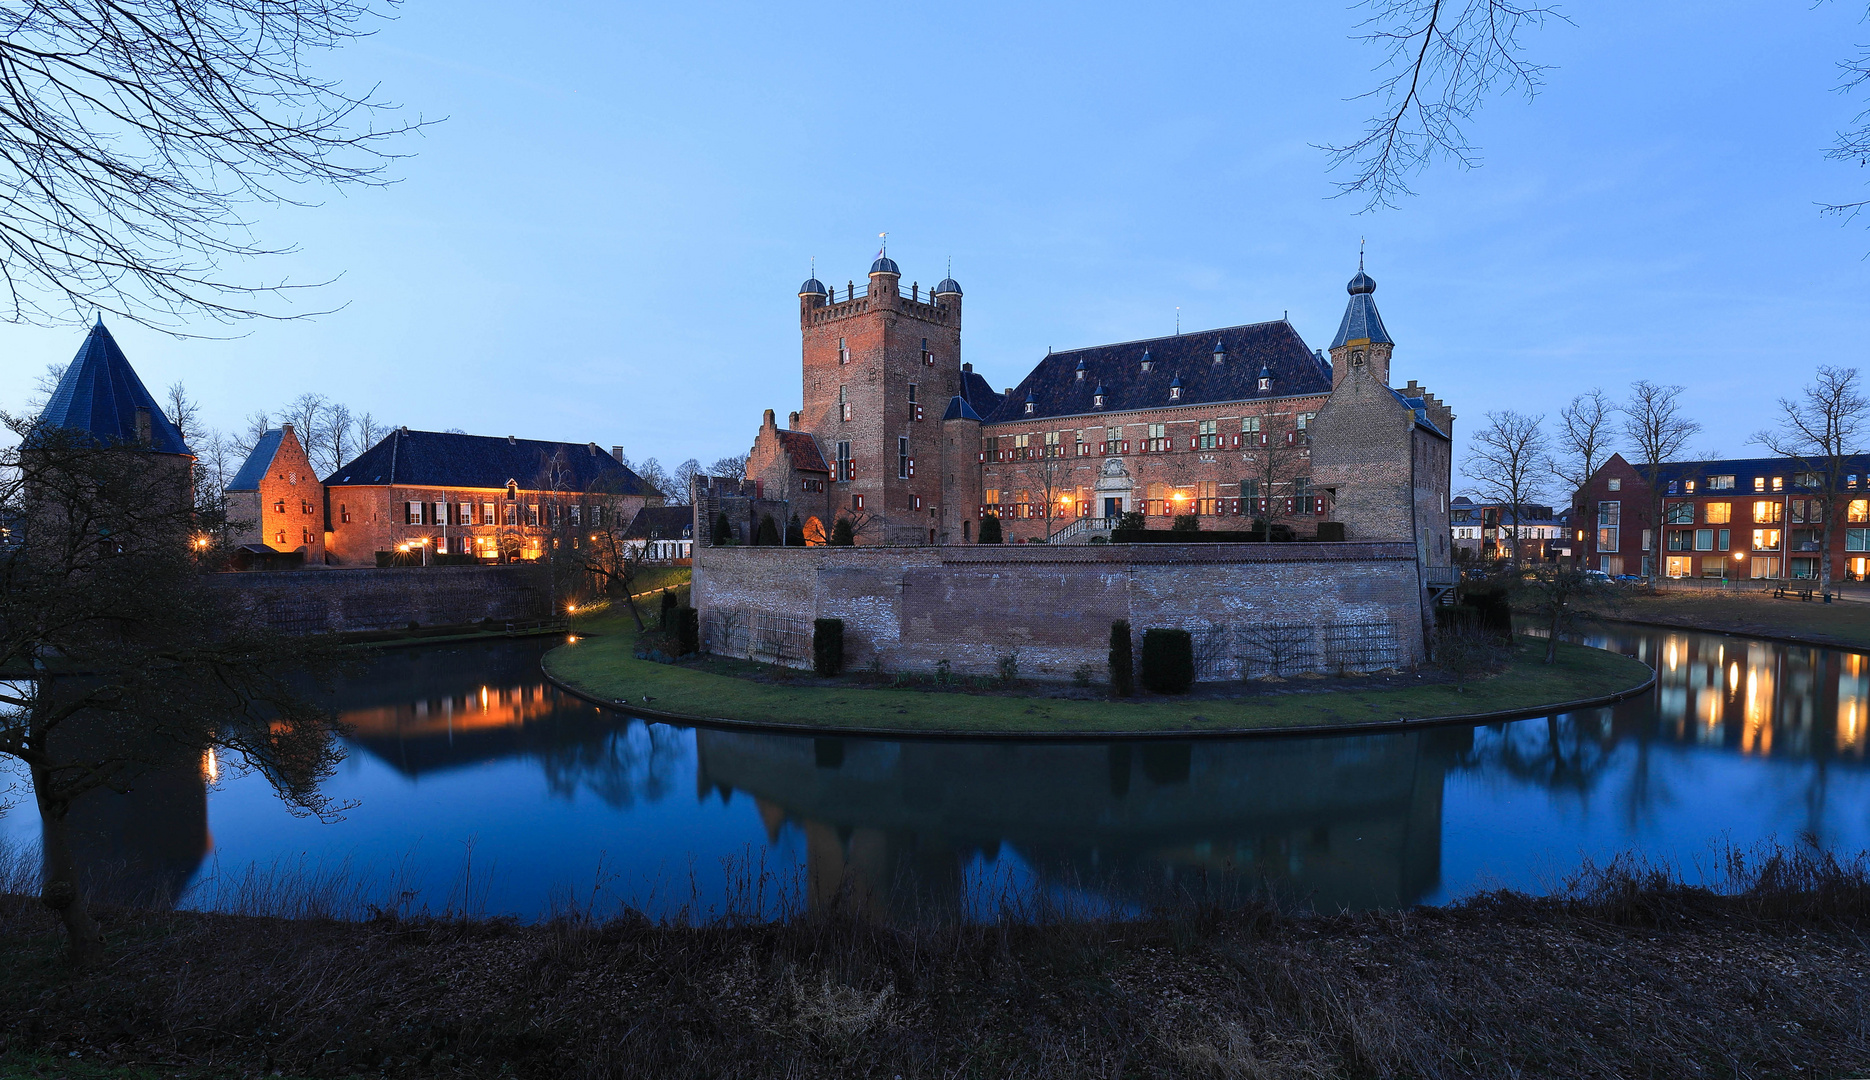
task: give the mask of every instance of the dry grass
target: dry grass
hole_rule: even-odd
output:
[[[660,925],[633,914],[602,922],[573,915],[528,928],[509,922],[379,917],[363,923],[195,913],[111,913],[108,967],[72,982],[56,964],[57,935],[36,904],[0,899],[0,1033],[7,1051],[52,1060],[79,1049],[87,1062],[165,1061],[182,1070],[332,1075],[586,1077],[1092,1077],[1841,1076],[1870,1065],[1870,979],[1863,938],[1870,925],[1870,867],[1783,850],[1716,866],[1717,888],[1688,885],[1660,870],[1628,861],[1586,870],[1552,899],[1496,892],[1442,910],[1301,914],[1243,897],[1225,903],[1165,896],[1149,916],[1124,922],[1063,917],[890,926],[837,909],[797,915],[775,924]]]

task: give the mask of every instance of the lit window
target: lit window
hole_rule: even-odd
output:
[[[489,526],[497,524],[496,511],[496,504],[492,502],[482,502],[482,524]]]
[[[1731,503],[1721,502],[1706,504],[1706,515],[1705,520],[1707,524],[1728,524],[1731,520]]]
[[[1781,544],[1781,529],[1755,529],[1753,533],[1753,542],[1752,546],[1754,550],[1778,550]]]
[[[1766,479],[1762,476],[1754,477],[1753,486],[1754,492],[1761,492],[1765,491]]]
[[[1708,476],[1708,490],[1732,490],[1735,486],[1735,476],[1731,475]],[[1692,481],[1690,490],[1692,490]]]
[[[1780,502],[1773,500],[1761,500],[1753,502],[1753,519],[1754,523],[1771,524],[1780,523],[1783,519],[1783,506]]]
[[[1776,492],[1784,490],[1784,477],[1778,476],[1772,477],[1772,490]]]

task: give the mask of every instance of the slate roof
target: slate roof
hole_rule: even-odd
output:
[[[1428,416],[1426,398],[1410,398],[1391,388],[1392,394],[1406,407],[1413,411],[1417,425],[1444,438],[1448,438],[1447,434],[1439,429]]]
[[[1375,281],[1360,269],[1346,287],[1351,297],[1330,348],[1334,350],[1352,341],[1367,340],[1373,343],[1394,344],[1383,324],[1374,302]]]
[[[149,411],[152,450],[168,454],[192,455],[181,434],[145,388],[101,319],[91,330],[41,413],[40,422],[46,426],[86,431],[102,441],[137,444],[137,412],[140,407]]]
[[[1696,482],[1695,496],[1730,492],[1738,496],[1754,495],[1754,478],[1764,478],[1764,491],[1758,494],[1773,494],[1772,477],[1783,477],[1785,486],[1780,493],[1803,490],[1794,486],[1794,473],[1807,470],[1795,459],[1774,457],[1746,459],[1717,459],[1664,463],[1655,475],[1667,494],[1687,494],[1681,481],[1692,480]],[[1849,461],[1843,472],[1860,476],[1860,484],[1870,489],[1870,455],[1859,455]],[[1735,476],[1734,486],[1730,489],[1709,489],[1709,476]],[[1647,464],[1633,466],[1644,476],[1650,475]],[[1676,482],[1677,490],[1670,492],[1668,487],[1669,482]]]
[[[830,473],[829,469],[815,438],[807,432],[779,429],[778,434],[780,442],[797,470]]]
[[[981,420],[980,416],[964,397],[957,395],[952,398],[942,418],[943,421],[961,419],[977,421]]]
[[[1051,353],[985,417],[991,423],[1063,416],[1326,393],[1331,389],[1330,366],[1310,350],[1290,323],[1280,320]],[[1272,388],[1262,393],[1256,384],[1263,368],[1271,372]],[[1105,395],[1104,409],[1093,408],[1093,393],[1101,384]],[[1172,401],[1168,390],[1178,378],[1184,392]],[[1213,360],[1217,338],[1225,351],[1222,363]],[[1141,371],[1143,353],[1150,353],[1151,371]],[[1030,398],[1035,407],[1028,415],[1023,404]],[[1076,377],[1082,361],[1084,378]]]
[[[961,396],[979,417],[990,416],[998,409],[1002,401],[1002,395],[994,391],[990,383],[982,376],[973,370],[971,364],[964,364],[961,382]]]
[[[694,508],[690,504],[677,506],[645,507],[639,510],[623,534],[623,539],[690,539],[692,531]]]
[[[245,460],[237,474],[226,484],[225,491],[257,491],[272,462],[283,442],[284,429],[270,429],[263,434]]]
[[[325,479],[326,485],[408,485],[497,489],[514,480],[523,488],[536,488],[549,461],[561,453],[570,475],[566,481],[571,490],[590,490],[600,485],[619,495],[658,496],[662,494],[600,446],[593,453],[589,444],[544,441],[398,429]]]

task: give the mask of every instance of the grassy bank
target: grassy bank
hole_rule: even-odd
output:
[[[0,896],[0,1075],[115,1077],[330,1076],[600,1078],[865,1076],[923,1078],[1530,1076],[1546,1077],[1851,1076],[1870,1066],[1870,978],[1861,959],[1870,895],[1863,869],[1796,857],[1755,867],[1740,895],[1718,895],[1624,867],[1588,874],[1557,899],[1495,894],[1446,908],[1311,916],[1249,901],[1223,907],[1184,902],[1131,922],[1054,920],[884,925],[825,910],[766,925],[662,926],[634,915],[609,922],[297,921],[220,914],[107,912],[108,963],[75,979],[61,968],[53,920],[36,902]]]
[[[1815,601],[1775,599],[1767,591],[1739,592],[1682,589],[1653,596],[1630,596],[1620,607],[1615,617],[1743,635],[1794,638],[1818,644],[1870,650],[1870,604],[1841,601],[1828,605]]]
[[[1522,709],[1613,694],[1643,684],[1650,670],[1636,660],[1581,646],[1561,645],[1556,665],[1542,664],[1544,644],[1523,638],[1507,671],[1460,685],[1410,674],[1377,679],[1295,680],[1280,685],[1240,684],[1187,699],[1143,694],[1128,700],[1109,700],[1090,690],[1075,697],[1046,695],[1045,686],[1012,691],[933,692],[936,688],[870,686],[858,675],[828,685],[803,673],[753,663],[704,659],[668,665],[633,658],[635,642],[624,626],[603,624],[613,632],[557,648],[543,659],[548,674],[594,697],[667,714],[805,726],[919,732],[1050,734],[1067,733],[1202,732],[1358,724]]]

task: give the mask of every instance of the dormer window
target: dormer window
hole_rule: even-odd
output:
[[[1105,391],[1103,386],[1100,384],[1095,387],[1093,398],[1093,408],[1101,408],[1105,407]]]
[[[509,502],[516,500],[518,490],[516,482],[510,480],[507,486],[506,498]]]
[[[1170,389],[1169,396],[1171,400],[1176,400],[1181,397],[1182,389],[1180,386],[1172,386]]]
[[[1260,392],[1267,392],[1271,390],[1272,381],[1270,376],[1262,375],[1258,380],[1257,387]]]
[[[1214,349],[1213,356],[1213,362],[1217,364],[1223,363],[1225,359],[1225,351],[1221,340],[1217,339]]]
[[[1024,413],[1027,415],[1033,415],[1035,412],[1035,402],[1029,400],[1024,403]]]
[[[1140,366],[1142,371],[1145,372],[1152,370],[1153,362],[1150,352],[1146,351],[1142,356]]]

